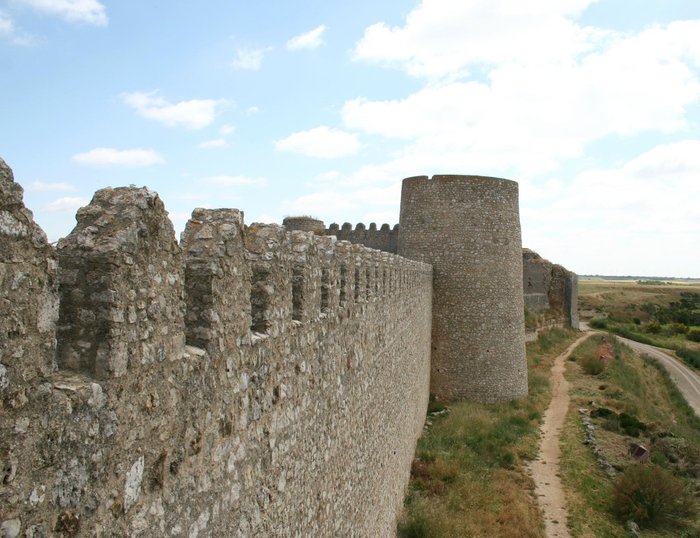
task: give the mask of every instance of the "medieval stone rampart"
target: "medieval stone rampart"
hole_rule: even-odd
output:
[[[160,198],[146,189],[105,189],[98,192],[89,206],[80,210],[76,229],[59,243],[57,257],[21,202],[21,189],[0,160],[0,305],[0,525],[5,536],[280,536],[392,536],[417,438],[421,431],[428,399],[432,278],[431,266],[334,239],[272,225],[244,225],[240,211],[196,209],[178,245]],[[56,270],[60,308],[56,308]]]
[[[568,326],[578,329],[578,286],[577,275],[561,266],[553,264],[527,248],[523,248],[523,287],[525,307],[544,316],[543,323],[547,326],[557,325]],[[378,232],[375,225],[371,224],[367,231],[363,223],[358,223],[354,231],[349,223],[345,223],[341,229],[336,223],[325,229],[322,221],[305,217],[286,218],[284,224],[289,229],[303,229],[334,236],[358,244],[396,254],[400,229],[398,224],[392,228],[385,223]]]
[[[502,401],[526,395],[528,391],[524,336],[524,311],[522,287],[522,258],[517,183],[503,179],[475,176],[424,176],[404,179],[402,189],[398,251],[401,256],[432,264],[434,272],[431,377],[431,392],[446,399],[465,398],[486,401]]]
[[[578,279],[576,274],[543,258],[538,254],[528,249],[523,249],[523,287],[525,306],[531,310],[545,313],[551,319],[547,321],[560,323],[578,329]]]
[[[398,243],[399,225],[395,225],[392,229],[387,223],[383,224],[378,230],[376,223],[371,223],[367,229],[363,223],[358,223],[354,229],[351,224],[346,222],[340,227],[335,223],[331,224],[325,234],[335,236],[341,240],[346,240],[358,244],[362,244],[370,248],[396,254],[398,251]]]

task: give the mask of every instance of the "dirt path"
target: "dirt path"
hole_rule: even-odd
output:
[[[580,337],[555,359],[551,372],[551,378],[553,390],[553,396],[549,406],[545,412],[541,432],[540,450],[538,458],[529,465],[529,471],[535,483],[535,495],[544,516],[546,537],[551,538],[566,538],[570,537],[567,525],[568,518],[565,505],[565,500],[559,473],[560,443],[560,433],[564,423],[570,402],[569,385],[564,376],[566,359],[579,344],[589,337],[590,333]]]

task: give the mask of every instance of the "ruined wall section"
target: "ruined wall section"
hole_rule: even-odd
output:
[[[547,316],[546,323],[560,323],[578,329],[578,279],[577,275],[561,266],[543,258],[538,254],[528,249],[523,249],[523,287],[525,306],[534,311],[541,312]]]
[[[55,332],[55,320],[57,313],[56,266],[55,253],[42,230],[34,223],[32,213],[23,205],[23,188],[14,181],[11,169],[0,158],[0,399],[7,403],[25,396],[15,393],[8,387],[22,381],[49,374],[54,370]]]
[[[484,401],[502,401],[526,395],[528,390],[524,340],[524,311],[522,287],[522,258],[517,183],[502,179],[476,176],[424,176],[405,179],[402,186],[400,229],[398,252],[402,256],[432,264],[434,273],[431,382],[431,392],[444,399],[472,399]]]
[[[376,223],[371,223],[367,229],[363,223],[358,223],[354,229],[351,224],[346,222],[340,227],[335,223],[331,224],[325,233],[328,235],[335,236],[340,240],[346,240],[356,244],[361,244],[373,249],[396,254],[398,250],[399,225],[395,225],[392,229],[387,223],[381,225],[380,229],[377,229]]]
[[[3,531],[34,537],[58,534],[92,536],[390,536],[394,531],[417,439],[422,429],[428,399],[432,273],[427,265],[305,232],[289,233],[277,225],[252,225],[246,230],[236,210],[196,210],[183,235],[181,251],[168,230],[170,224],[159,200],[143,189],[113,190],[100,192],[60,250],[67,271],[77,271],[77,279],[62,274],[61,299],[75,306],[72,314],[62,306],[61,357],[60,371],[31,379],[10,378],[3,394],[20,390],[27,395],[21,407],[4,406],[0,428],[0,514]],[[96,327],[106,327],[107,350],[103,358],[92,352],[99,339]],[[291,282],[295,265],[300,267],[303,300]],[[89,327],[83,333],[68,329],[74,322]],[[112,359],[127,349],[127,361]],[[9,336],[2,332],[0,344],[6,348]],[[122,219],[134,202],[139,209]],[[179,270],[174,266],[179,258],[186,265]],[[110,252],[105,260],[93,253]]]

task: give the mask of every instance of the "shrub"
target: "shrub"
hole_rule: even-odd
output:
[[[676,353],[680,357],[689,365],[696,368],[700,368],[700,351],[696,350],[692,350],[684,347],[677,349]]]
[[[594,319],[590,320],[589,324],[592,328],[601,329],[606,329],[608,324],[608,323],[607,319],[603,318],[592,318]]]
[[[631,465],[618,478],[614,486],[613,497],[613,510],[622,521],[632,520],[642,527],[648,527],[679,524],[685,518],[692,516],[695,512],[696,507],[692,498],[686,491],[683,482],[668,471],[656,465]]]
[[[605,363],[601,360],[594,356],[589,356],[582,359],[578,361],[581,365],[584,372],[589,375],[597,375],[603,372],[605,368]]]
[[[633,437],[638,437],[641,431],[647,431],[647,426],[643,423],[633,416],[623,412],[619,414],[620,427],[624,433]]]
[[[683,323],[680,323],[676,322],[671,325],[672,332],[675,334],[686,334],[688,330],[688,326]]]
[[[696,327],[691,327],[686,334],[687,339],[692,340],[690,341],[700,342],[700,328]]]
[[[658,334],[661,330],[661,326],[658,322],[652,321],[643,326],[643,330],[648,333],[653,334]]]

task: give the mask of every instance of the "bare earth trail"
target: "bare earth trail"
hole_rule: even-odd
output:
[[[567,525],[568,516],[565,505],[565,498],[559,474],[560,444],[560,434],[567,414],[570,401],[569,390],[569,384],[564,376],[566,360],[573,350],[593,333],[589,333],[580,337],[555,359],[551,372],[551,379],[553,390],[552,399],[544,415],[544,419],[541,428],[541,437],[539,455],[528,467],[535,484],[535,493],[537,501],[543,513],[545,524],[545,533],[548,538],[566,538],[570,537]]]

